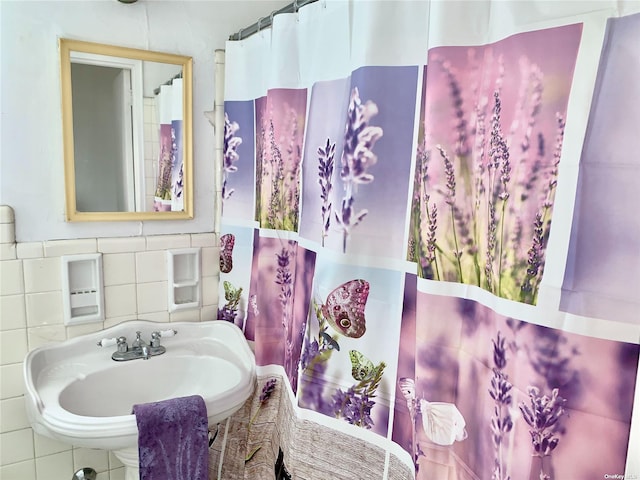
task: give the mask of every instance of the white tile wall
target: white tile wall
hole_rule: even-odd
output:
[[[14,223],[2,223],[0,226],[0,243],[15,243],[15,228]]]
[[[138,283],[143,283],[163,281],[167,281],[167,265],[166,254],[164,250],[160,250],[154,251],[139,252],[135,254],[135,264],[137,275],[136,279]]]
[[[59,257],[49,257],[51,258],[23,259],[24,273],[24,289],[25,293],[30,293],[48,291],[61,291],[61,261]]]
[[[65,451],[70,450],[69,445],[63,443],[38,434],[34,434],[34,445],[36,457],[46,456],[58,453]]]
[[[143,237],[135,237],[133,238],[102,238],[98,239],[98,252],[102,252],[103,254],[110,253],[116,253],[131,252],[144,251],[146,247],[146,239]]]
[[[109,452],[101,450],[82,448],[73,449],[73,455],[74,471],[87,466],[90,466],[96,470],[96,472],[104,472],[109,470]]]
[[[136,282],[136,274],[135,253],[117,253],[115,254],[103,254],[103,277],[105,286],[132,284]]]
[[[36,468],[36,474],[38,479],[44,478],[48,478],[52,480],[66,480],[70,478],[69,474],[73,475],[73,457],[71,449],[55,454],[35,458]]]
[[[163,250],[172,249],[187,248],[191,246],[191,242],[190,235],[160,235],[156,236],[146,237],[147,250]]]
[[[0,330],[9,330],[13,329],[26,328],[26,322],[25,299],[24,295],[6,295],[4,296],[0,296]]]
[[[48,292],[25,294],[26,305],[27,323],[28,326],[62,325],[64,320],[63,315],[63,308],[62,295],[60,291],[52,291]]]
[[[17,254],[18,258],[39,258],[44,256],[43,246],[42,242],[28,242],[24,243],[17,243]]]
[[[9,480],[36,480],[35,465],[35,461],[32,459],[27,461],[14,463],[2,466],[0,466],[1,478]]]
[[[139,314],[142,315],[155,312],[162,312],[168,310],[168,290],[167,281],[161,282],[139,283],[137,285],[137,309]]]
[[[145,173],[145,204],[148,211],[153,208],[155,188],[157,179],[158,168],[157,168],[159,153],[159,127],[157,112],[157,103],[155,98],[144,98],[144,115],[145,141],[144,145]]]
[[[0,205],[0,224],[11,223],[15,223],[15,218],[13,209],[8,206],[4,205]]]
[[[0,365],[0,398],[3,399],[21,396],[24,391],[24,384],[22,374],[22,363],[14,363],[7,365]]]
[[[24,461],[33,458],[34,454],[33,443],[33,437],[31,429],[26,428],[15,430],[0,434],[0,454],[3,464],[7,464]]]
[[[76,240],[64,240],[44,241],[44,253],[45,257],[59,257],[63,255],[95,253],[97,252],[97,239],[80,239]]]
[[[53,342],[58,342],[63,341],[68,338],[64,325],[58,325],[54,326],[44,326],[28,328],[27,331],[29,350],[32,350],[43,345]]]
[[[28,351],[26,329],[17,329],[15,330],[0,331],[0,364],[20,363]]]
[[[21,397],[14,397],[0,401],[0,430],[6,432],[28,428],[30,426],[27,417],[24,402]]]
[[[0,260],[12,260],[17,258],[17,254],[16,247],[14,243],[0,243]]]
[[[219,271],[219,249],[212,247],[202,247],[201,250],[201,268],[203,277],[208,276],[215,276]]]
[[[15,243],[13,209],[0,205],[0,479],[5,480],[68,480],[78,468],[90,466],[98,472],[98,480],[124,480],[124,468],[116,458],[104,451],[75,448],[36,434],[30,428],[24,407],[22,362],[28,351],[50,342],[57,342],[90,332],[95,332],[134,318],[142,318],[159,322],[197,321],[214,320],[217,315],[219,269],[217,236],[212,233],[123,238],[108,238]],[[62,321],[61,255],[99,252],[103,254],[103,276],[105,287],[105,322],[66,327]],[[202,251],[202,272],[203,308],[170,313],[167,309],[167,282],[166,249],[200,247]]]
[[[135,284],[127,284],[125,285],[120,285],[105,287],[105,313],[107,317],[119,317],[127,316],[131,317],[135,316],[137,312],[136,299],[136,288]]]
[[[22,260],[3,260],[1,264],[2,268],[0,268],[0,295],[12,295],[24,293],[24,281],[22,264]]]

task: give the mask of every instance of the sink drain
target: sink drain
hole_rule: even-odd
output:
[[[89,467],[85,467],[75,472],[71,480],[96,480],[97,472],[93,468]]]

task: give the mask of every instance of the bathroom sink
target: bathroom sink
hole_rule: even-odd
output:
[[[209,425],[217,424],[237,411],[252,394],[255,386],[255,359],[241,330],[233,324],[225,321],[162,323],[137,320],[122,323],[106,330],[38,348],[30,352],[24,360],[25,400],[28,418],[36,433],[79,447],[96,448],[113,451],[128,467],[137,467],[137,425],[132,410],[133,405],[192,395],[201,395],[206,402]],[[151,337],[151,333],[169,327],[176,330],[177,335],[160,339],[167,352],[161,355],[122,362],[113,361],[111,357],[117,346],[101,347],[96,344],[103,339],[124,336],[131,341],[139,330],[145,340]]]
[[[76,415],[95,417],[111,417],[131,414],[132,405],[197,394],[207,398],[219,397],[240,383],[242,374],[238,366],[224,359],[183,353],[174,355],[164,355],[147,362],[133,362],[129,364],[120,364],[85,375],[79,375],[60,392],[59,405],[65,410]]]

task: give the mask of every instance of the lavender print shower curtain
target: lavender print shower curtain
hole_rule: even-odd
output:
[[[170,85],[162,85],[156,99],[156,103],[159,121],[159,139],[160,145],[156,171],[157,175],[156,186],[154,196],[154,211],[182,211],[184,207],[182,192],[183,192],[182,130],[183,120],[183,79],[174,79]]]
[[[640,188],[637,127],[640,111],[640,7],[637,3],[529,2],[316,2],[293,14],[275,16],[273,27],[240,42],[228,42],[226,53],[219,318],[236,323],[254,343],[258,366],[279,366],[290,385],[299,414],[366,439],[401,458],[418,479],[592,479],[640,476],[638,420],[631,417],[635,401],[640,337],[640,233],[635,199]],[[388,463],[379,478],[389,477]]]

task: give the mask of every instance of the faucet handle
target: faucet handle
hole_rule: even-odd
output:
[[[126,337],[122,336],[121,336],[117,338],[117,351],[121,353],[124,353],[128,351],[128,347],[126,339]]]
[[[137,331],[136,333],[136,337],[132,343],[132,347],[137,348],[135,347],[140,347],[143,342],[142,343],[141,335],[141,331]]]
[[[160,345],[160,340],[161,334],[159,331],[155,331],[151,333],[151,339],[150,343],[151,347],[159,347]]]
[[[114,337],[112,338],[104,338],[97,342],[97,346],[104,347],[115,345],[116,345],[117,341],[118,340]]]

